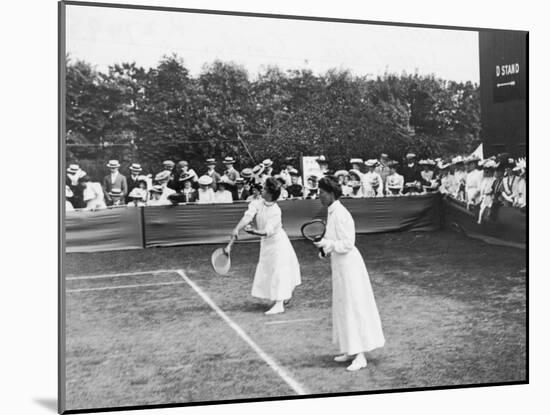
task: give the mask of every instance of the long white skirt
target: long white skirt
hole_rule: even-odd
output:
[[[275,301],[286,300],[291,299],[293,290],[296,286],[301,284],[301,278],[299,265],[297,257],[288,237],[284,230],[280,230],[271,237],[266,237],[261,239],[260,253],[252,288],[252,296],[259,298]]]
[[[331,255],[331,260],[333,295],[332,317],[333,321],[333,340],[339,347],[341,353],[346,353],[351,355],[372,350],[383,346],[385,342],[380,319],[368,273],[362,257],[356,247],[346,254],[338,254],[334,252]]]

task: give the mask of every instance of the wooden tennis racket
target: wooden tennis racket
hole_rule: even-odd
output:
[[[326,230],[326,224],[324,220],[320,219],[316,219],[305,223],[301,226],[301,232],[304,237],[309,240],[313,242],[318,242],[324,237]],[[319,253],[320,251],[322,257],[326,257],[326,254],[322,248],[319,248]]]
[[[233,235],[229,242],[225,247],[216,249],[211,256],[211,263],[214,270],[217,274],[223,276],[227,275],[231,267],[231,261],[230,254],[232,246],[236,239]]]

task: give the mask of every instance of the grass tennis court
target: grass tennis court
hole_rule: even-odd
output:
[[[331,343],[330,309],[331,291],[329,262],[318,260],[316,249],[306,240],[293,241],[301,265],[302,281],[285,313],[274,316],[263,316],[268,304],[250,297],[250,290],[259,249],[259,243],[238,243],[233,247],[231,273],[226,277],[219,277],[210,269],[210,254],[218,245],[208,245],[85,254],[70,254],[66,256],[67,293],[67,409],[192,402],[306,394],[482,383],[519,381],[526,380],[526,251],[493,246],[447,231],[430,233],[393,233],[358,236],[356,243],[367,264],[384,328],[387,346],[368,354],[369,368],[355,373],[345,372],[345,365],[331,361],[337,351]],[[213,309],[203,296],[207,297],[218,310]],[[256,347],[244,340],[243,333]]]

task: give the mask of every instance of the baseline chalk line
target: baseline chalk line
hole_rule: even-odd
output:
[[[213,309],[258,355],[265,361],[272,370],[287,383],[287,385],[299,395],[304,395],[308,394],[304,387],[295,380],[271,357],[264,351],[248,336],[244,330],[221,310],[205,292],[197,285],[193,281],[187,277],[183,270],[178,270],[176,271],[187,284]]]
[[[72,276],[67,276],[65,280],[74,280],[95,279],[113,278],[120,277],[124,277],[142,275],[152,274],[169,273],[176,273],[177,270],[164,269],[162,270],[140,271],[123,273],[104,274],[94,275]]]
[[[270,325],[285,324],[298,322],[317,321],[317,319],[310,318],[306,318],[304,319],[284,320],[277,320],[273,321],[265,322],[266,325]]]

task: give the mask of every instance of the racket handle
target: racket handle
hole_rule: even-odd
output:
[[[322,257],[325,257],[326,255],[326,254],[323,248],[319,248],[319,251]]]
[[[234,236],[232,236],[228,244],[225,248],[225,250],[228,254],[231,250],[232,246],[236,239],[236,237]]]

